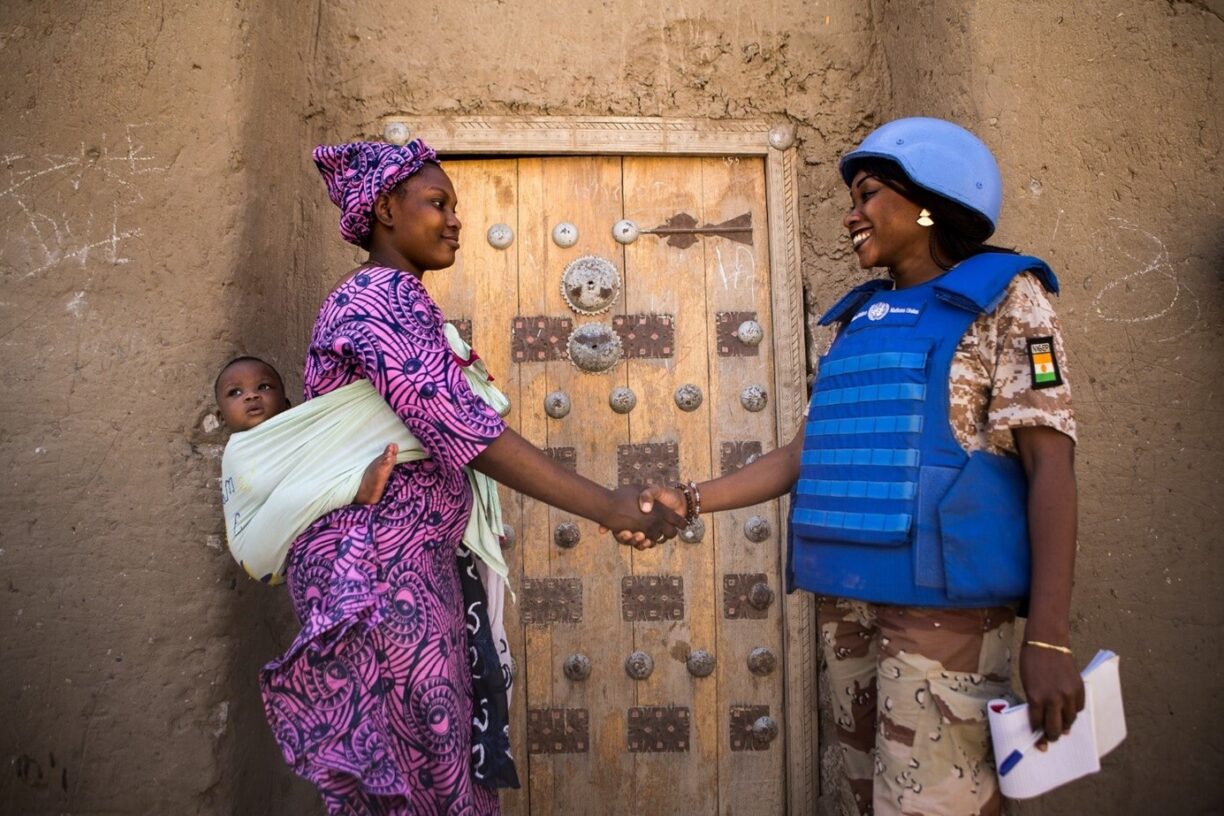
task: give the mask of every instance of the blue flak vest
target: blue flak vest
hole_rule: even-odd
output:
[[[809,408],[799,477],[792,502],[788,578],[792,588],[872,602],[917,606],[993,606],[1026,600],[1029,588],[1030,558],[1027,524],[1027,481],[1018,458],[980,451],[968,454],[956,440],[949,422],[949,371],[957,344],[979,314],[992,312],[1017,274],[1031,270],[1050,293],[1057,293],[1058,282],[1047,264],[1034,257],[989,253],[970,257],[936,279],[918,286],[893,292],[890,281],[876,280],[855,288],[821,318],[820,324],[845,323],[820,365]]]

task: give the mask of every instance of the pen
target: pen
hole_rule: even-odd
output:
[[[1031,735],[1026,743],[1010,753],[999,766],[999,775],[1004,776],[1016,766],[1028,751],[1044,738],[1045,734],[1044,730],[1038,730]]]

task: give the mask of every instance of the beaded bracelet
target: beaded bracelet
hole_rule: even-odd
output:
[[[689,522],[692,515],[693,507],[693,500],[688,485],[683,482],[677,482],[672,485],[673,489],[677,490],[683,495],[685,503],[685,508],[684,515],[686,522]]]
[[[691,518],[686,516],[686,520],[691,523],[697,519],[701,511],[701,495],[696,482],[691,480],[686,484],[691,491],[693,498],[692,514]]]
[[[699,516],[701,507],[701,500],[700,493],[694,480],[687,482],[679,482],[673,485],[674,489],[678,490],[683,494],[685,501],[685,512],[684,516],[685,520],[688,524],[692,524]]]
[[[1069,647],[1057,645],[1035,640],[1024,640],[1023,645],[1031,646],[1055,651],[1069,655],[1073,655],[1073,651]]]

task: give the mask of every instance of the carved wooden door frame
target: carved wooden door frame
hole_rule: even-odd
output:
[[[765,159],[767,227],[771,270],[771,295],[774,326],[773,339],[775,357],[774,392],[779,445],[787,443],[798,429],[806,400],[806,374],[796,165],[795,128],[788,122],[771,127],[767,122],[606,117],[494,117],[396,116],[383,119],[386,140],[399,143],[420,136],[443,154],[524,156],[537,155],[571,155],[756,156]],[[817,636],[814,597],[808,592],[782,595],[787,733],[787,813],[814,814],[819,785],[817,702]],[[785,496],[780,501],[784,519],[787,510]],[[779,547],[785,547],[785,536],[779,536]]]

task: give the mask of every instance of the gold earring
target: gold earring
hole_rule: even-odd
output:
[[[924,208],[920,211],[916,223],[924,227],[928,228],[934,225],[934,222],[928,209]]]

